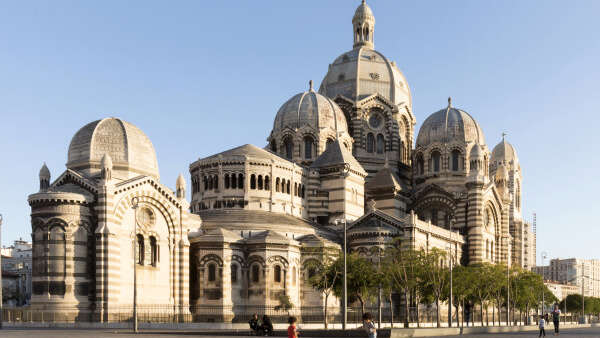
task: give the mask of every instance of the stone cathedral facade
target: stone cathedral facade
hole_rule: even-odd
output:
[[[340,249],[344,222],[348,227],[348,249],[373,259],[397,237],[405,248],[448,249],[457,264],[500,263],[532,268],[535,260],[534,237],[522,214],[522,174],[515,148],[503,138],[490,152],[481,127],[473,116],[449,103],[426,118],[414,140],[415,117],[409,84],[396,63],[374,49],[375,17],[364,0],[352,18],[353,49],[340,55],[330,65],[317,91],[311,81],[308,90],[294,95],[276,111],[273,126],[263,147],[246,144],[190,163],[191,201],[186,200],[186,181],[180,175],[173,191],[160,181],[157,158],[152,143],[140,129],[115,117],[91,122],[76,133],[69,146],[66,170],[53,181],[45,164],[40,171],[40,190],[30,196],[33,249],[33,308],[55,310],[72,319],[85,315],[99,321],[112,321],[133,303],[133,270],[137,271],[138,303],[142,305],[171,305],[174,312],[194,315],[197,320],[234,321],[244,312],[274,307],[280,294],[287,294],[298,309],[323,306],[324,297],[307,285],[306,261],[319,258],[323,250]],[[337,307],[340,301],[331,296],[329,306]]]

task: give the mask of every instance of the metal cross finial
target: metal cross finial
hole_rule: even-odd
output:
[[[452,106],[451,101],[452,100],[451,97],[448,97],[448,107],[451,107]]]
[[[314,91],[313,86],[313,80],[309,80],[309,91]]]
[[[505,136],[508,134],[506,132],[502,132],[502,138],[503,142],[505,140]]]

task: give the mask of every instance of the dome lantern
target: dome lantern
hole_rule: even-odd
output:
[[[367,5],[365,0],[363,0],[361,4],[356,10],[354,16],[352,20],[353,26],[354,43],[353,47],[355,48],[363,46],[370,48],[374,48],[374,29],[375,19],[372,11],[368,5]]]

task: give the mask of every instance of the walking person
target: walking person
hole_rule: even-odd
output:
[[[546,336],[545,331],[545,320],[543,315],[542,315],[539,320],[539,337],[542,337],[542,333],[544,337]]]
[[[554,331],[555,331],[554,335],[559,335],[559,327],[561,310],[560,310],[558,305],[556,304],[555,303],[554,309],[552,313],[553,322],[554,326]]]
[[[291,315],[288,319],[289,326],[287,331],[288,333],[288,338],[298,338],[298,331],[296,327],[296,323],[297,321],[296,317],[292,316]]]
[[[377,332],[374,324],[372,320],[372,315],[368,312],[363,314],[363,327],[366,332],[367,333],[369,338],[376,338],[377,336]]]

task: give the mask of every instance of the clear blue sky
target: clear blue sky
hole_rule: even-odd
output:
[[[31,239],[27,195],[38,190],[38,171],[45,160],[55,179],[65,168],[68,145],[73,134],[86,123],[107,116],[118,116],[140,127],[151,139],[157,151],[162,181],[172,188],[180,171],[189,181],[188,166],[195,159],[246,143],[264,146],[278,107],[291,96],[306,89],[310,78],[319,84],[330,62],[352,47],[351,18],[360,0],[265,1],[4,1],[0,6],[0,211],[5,217],[2,240],[5,245],[20,237]],[[528,220],[535,210],[538,215],[538,251],[546,250],[550,256],[598,257],[600,225],[596,215],[600,185],[598,178],[600,46],[600,1],[422,1],[370,0],[376,18],[375,47],[399,65],[411,87],[418,131],[421,122],[431,113],[445,106],[447,97],[452,96],[454,105],[471,113],[482,126],[490,149],[499,141],[504,130],[517,150],[523,170],[524,211]]]

